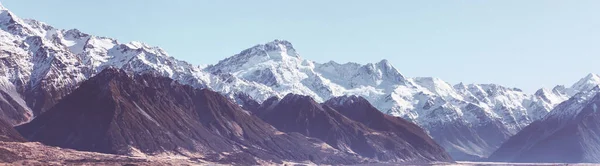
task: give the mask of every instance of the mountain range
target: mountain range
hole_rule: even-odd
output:
[[[288,160],[322,163],[352,163],[364,160],[405,161],[451,161],[442,148],[455,160],[481,160],[493,155],[490,159],[524,161],[515,156],[505,157],[506,153],[526,145],[534,147],[523,133],[541,132],[535,126],[555,122],[557,114],[576,107],[596,108],[579,100],[586,94],[593,96],[594,90],[600,83],[599,75],[591,74],[569,87],[557,86],[552,89],[541,89],[533,94],[495,84],[450,84],[438,78],[426,77],[406,77],[387,60],[367,64],[330,62],[320,63],[302,58],[290,42],[278,40],[254,46],[212,65],[201,66],[176,59],[159,47],[152,47],[140,42],[121,43],[114,39],[87,34],[75,29],[68,30],[58,29],[39,21],[19,18],[0,4],[0,120],[18,128],[25,138],[50,145],[88,151],[117,154],[129,154],[136,152],[147,154],[198,152],[220,155],[202,158],[208,160],[224,159],[223,154],[232,154],[231,160],[256,163],[263,162],[241,154],[238,147],[264,160],[280,162]],[[291,146],[290,140],[300,145],[322,144],[326,151]],[[582,120],[570,118],[563,127],[577,127],[584,124]],[[593,117],[593,113],[583,115],[581,110],[564,113],[577,117]],[[595,149],[578,148],[582,155],[594,155]],[[202,141],[217,142],[211,147],[197,147],[208,143]],[[549,139],[552,135],[543,134],[542,140]],[[284,145],[288,147],[272,147],[268,144]],[[303,149],[290,154],[288,149]],[[393,146],[372,142],[390,142]],[[205,114],[214,115],[212,119],[206,119]],[[131,133],[143,131],[139,137]],[[165,110],[175,110],[167,116]],[[313,123],[329,127],[314,127]],[[384,153],[387,149],[398,153]],[[176,124],[172,119],[181,119]],[[102,103],[101,107],[91,107]]]

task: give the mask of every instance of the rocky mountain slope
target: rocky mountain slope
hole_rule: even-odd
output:
[[[140,75],[130,75],[119,69],[108,68],[99,74],[86,81],[72,93],[68,95],[55,106],[32,121],[16,128],[29,140],[41,142],[48,145],[79,150],[115,154],[132,155],[138,153],[153,155],[181,155],[219,163],[243,163],[250,164],[281,163],[287,161],[306,162],[320,164],[347,164],[358,163],[363,161],[357,156],[325,146],[323,142],[296,134],[287,134],[279,131],[241,108],[216,92],[196,89],[190,86],[182,85],[171,79],[150,74]]]
[[[451,157],[420,128],[413,124],[409,127],[405,126],[396,126],[398,130],[404,130],[404,132],[391,132],[373,129],[360,122],[350,119],[331,107],[317,103],[311,98],[306,96],[290,94],[279,100],[272,100],[259,108],[255,113],[264,120],[283,132],[297,132],[306,136],[321,139],[334,148],[342,151],[346,151],[379,161],[400,163],[404,162],[419,163],[427,163],[437,161],[451,161]],[[376,116],[372,120],[378,120]]]

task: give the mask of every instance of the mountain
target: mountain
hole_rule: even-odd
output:
[[[102,72],[81,84],[82,85],[45,113],[39,116],[32,121],[16,128],[29,140],[41,142],[48,145],[79,150],[113,154],[134,155],[139,153],[153,155],[171,154],[188,156],[219,163],[241,163],[252,164],[281,163],[285,161],[308,162],[319,164],[349,164],[361,162],[358,157],[323,146],[324,143],[314,139],[310,139],[298,134],[285,134],[247,112],[218,93],[206,89],[202,90],[180,84],[169,78],[161,77],[156,74],[133,75],[119,69],[107,68]]]
[[[576,92],[575,96],[557,106],[557,107],[543,118],[531,124],[505,142],[488,160],[493,161],[526,162],[568,163],[600,163],[600,138],[597,133],[600,133],[600,127],[597,122],[600,118],[600,114],[597,111],[600,101],[600,83],[597,75],[590,74],[566,90],[572,92]]]
[[[348,151],[362,156],[380,161],[397,163],[401,162],[420,163],[426,163],[438,161],[452,161],[449,155],[427,135],[424,131],[414,124],[407,122],[395,130],[403,130],[403,132],[393,132],[372,129],[360,122],[350,119],[331,107],[317,103],[311,97],[293,94],[289,94],[282,99],[261,107],[256,113],[260,117],[280,130],[286,132],[297,132],[306,136],[321,139],[332,147],[341,151]],[[371,120],[378,120],[376,116]]]
[[[532,122],[541,118],[558,104],[584,89],[589,82],[593,83],[597,77],[593,75],[588,79],[571,88],[557,87],[552,90],[541,90],[534,94],[527,94],[516,88],[509,88],[493,84],[462,84],[452,85],[438,78],[424,77],[409,78],[405,76],[387,60],[366,64],[348,63],[342,64],[332,61],[325,63],[319,63],[302,58],[290,42],[283,40],[277,40],[252,47],[212,65],[201,67],[174,58],[161,48],[149,46],[139,42],[121,43],[114,39],[87,34],[76,29],[66,30],[58,29],[39,21],[20,18],[6,8],[0,7],[0,79],[8,85],[2,93],[4,97],[0,101],[2,119],[14,125],[24,123],[52,108],[65,96],[77,89],[83,81],[87,80],[107,68],[118,68],[131,73],[142,74],[154,73],[197,88],[208,88],[220,93],[242,105],[248,102],[256,102],[249,110],[257,109],[259,105],[274,96],[281,98],[290,93],[309,96],[317,102],[324,102],[332,98],[347,95],[356,95],[364,97],[378,109],[387,114],[404,118],[422,127],[457,160],[470,160],[488,157],[504,141]]]

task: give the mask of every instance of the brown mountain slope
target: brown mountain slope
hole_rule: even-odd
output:
[[[218,93],[208,90],[201,90],[179,84],[171,79],[152,75],[129,75],[123,71],[115,69],[107,69],[84,83],[72,93],[68,95],[49,111],[39,116],[30,123],[17,127],[20,132],[31,141],[38,141],[49,145],[80,150],[116,154],[129,154],[138,151],[148,154],[173,153],[197,157],[201,159],[223,163],[258,164],[264,161],[279,163],[285,161],[311,162],[321,164],[348,164],[357,163],[358,159],[333,149],[324,149],[321,141],[308,139],[298,134],[287,134],[280,132],[268,124],[250,114]]]

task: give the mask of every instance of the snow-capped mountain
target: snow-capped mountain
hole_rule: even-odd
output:
[[[0,12],[0,48],[2,51],[0,56],[2,60],[0,74],[8,80],[15,85],[17,91],[23,95],[25,100],[32,109],[40,112],[59,99],[55,96],[61,96],[66,95],[73,85],[85,79],[81,65],[76,56],[67,49],[65,45],[59,42],[58,33],[50,34],[52,33],[46,33],[54,28],[33,20],[24,20],[17,17],[11,12],[2,7]]]
[[[543,89],[534,94],[527,94],[518,89],[492,84],[462,84],[452,85],[440,79],[427,77],[410,78],[403,75],[387,60],[366,64],[349,63],[341,64],[335,62],[319,63],[302,58],[290,42],[283,40],[277,40],[264,44],[254,46],[216,64],[203,67],[175,59],[162,49],[137,42],[121,43],[114,39],[86,34],[75,29],[69,30],[61,30],[35,20],[21,19],[5,8],[0,6],[0,77],[10,83],[21,98],[14,101],[25,101],[35,117],[55,105],[60,99],[73,91],[83,81],[88,79],[107,67],[116,67],[132,73],[155,73],[198,88],[210,88],[240,102],[247,102],[250,97],[260,103],[274,96],[281,98],[290,93],[309,96],[319,102],[323,102],[334,97],[346,95],[355,95],[362,96],[384,113],[408,119],[424,128],[457,159],[468,159],[486,157],[505,140],[532,122],[544,116],[555,106],[578,92],[590,89],[587,85],[598,82],[598,75],[592,75],[569,88],[559,86],[551,90]]]
[[[332,61],[323,64],[304,59],[299,54],[288,41],[276,40],[267,44],[255,46],[229,58],[221,61],[215,65],[208,66],[205,70],[211,73],[228,73],[234,77],[265,86],[261,94],[249,94],[249,96],[261,102],[272,96],[282,97],[289,93],[300,94],[310,96],[320,103],[335,96],[352,95],[357,95],[365,97],[379,109],[389,114],[409,119],[427,129],[443,145],[452,152],[455,157],[468,159],[486,157],[505,140],[533,121],[539,119],[553,108],[557,104],[567,99],[566,90],[558,90],[545,93],[546,89],[536,95],[529,95],[516,88],[508,88],[493,84],[462,84],[452,85],[440,79],[428,77],[408,78],[404,76],[386,60],[364,65],[353,63],[340,64]],[[455,133],[464,133],[448,139],[450,129],[446,128],[449,124],[465,127],[456,128]],[[472,139],[461,139],[464,134],[472,135]]]
[[[68,30],[57,29],[39,21],[22,19],[3,7],[0,10],[0,70],[0,76],[12,83],[36,116],[53,106],[59,99],[68,94],[77,87],[79,83],[89,78],[108,67],[116,67],[130,72],[139,73],[151,72],[175,79],[182,83],[202,88],[209,87],[227,94],[243,91],[248,94],[261,93],[266,89],[262,85],[232,77],[228,74],[210,74],[202,71],[200,66],[195,66],[183,61],[178,60],[168,55],[164,50],[138,42],[120,43],[114,39],[86,34],[76,29]]]

